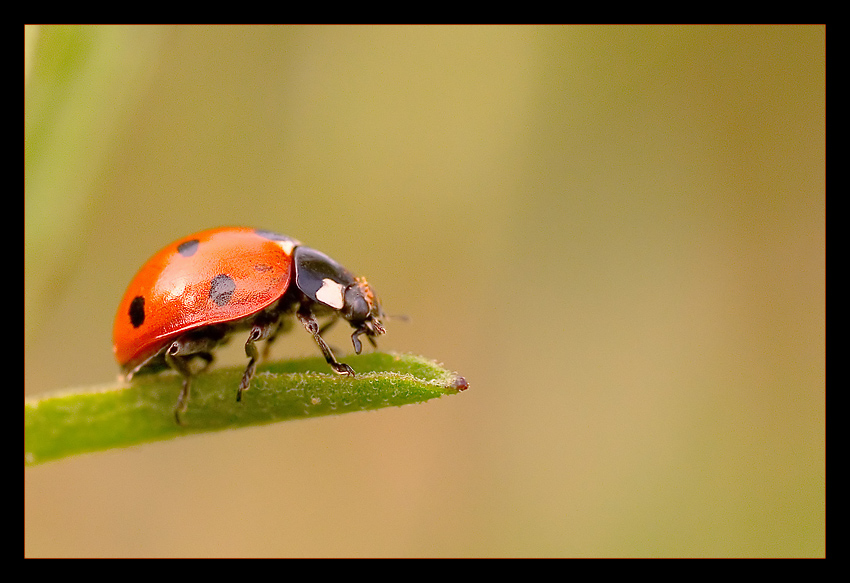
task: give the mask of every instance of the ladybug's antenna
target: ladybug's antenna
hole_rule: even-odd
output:
[[[408,316],[403,314],[398,314],[394,315],[384,314],[383,319],[387,321],[393,320],[398,321],[408,322],[412,319]]]

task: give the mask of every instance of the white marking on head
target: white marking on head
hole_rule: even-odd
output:
[[[281,248],[282,248],[287,255],[291,256],[294,249],[299,244],[297,241],[290,239],[284,240],[275,240],[274,242]]]
[[[344,305],[344,296],[345,286],[342,285],[328,278],[324,278],[322,286],[316,293],[316,298],[323,303],[335,309],[341,309]]]

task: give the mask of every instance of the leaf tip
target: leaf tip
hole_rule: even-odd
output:
[[[449,386],[453,389],[459,392],[466,391],[469,387],[468,381],[462,376],[456,374],[451,378]]]

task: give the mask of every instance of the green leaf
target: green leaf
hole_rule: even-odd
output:
[[[25,401],[25,465],[33,465],[77,454],[128,446],[205,432],[417,403],[465,390],[468,386],[463,378],[422,357],[381,353],[346,357],[358,374],[354,377],[343,377],[327,371],[327,364],[320,358],[270,363],[259,368],[241,403],[235,402],[236,390],[244,369],[234,368],[206,372],[194,378],[188,409],[181,417],[184,426],[175,423],[174,410],[182,381],[176,374],[166,373],[136,377],[130,384],[114,384],[79,388]]]

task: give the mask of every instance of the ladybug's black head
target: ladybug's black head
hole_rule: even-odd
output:
[[[347,287],[344,294],[344,305],[341,311],[342,317],[348,321],[355,330],[351,337],[356,353],[361,353],[362,346],[358,337],[365,333],[369,341],[375,346],[373,338],[385,333],[385,329],[379,319],[384,316],[377,298],[365,278],[356,278],[354,283]]]
[[[308,300],[334,310],[355,329],[351,339],[357,354],[363,349],[358,336],[365,335],[374,346],[374,337],[384,334],[385,330],[380,321],[383,315],[380,305],[371,288],[365,279],[355,277],[338,263],[326,255],[311,248],[300,246],[293,251],[293,263],[295,270],[295,284]]]

